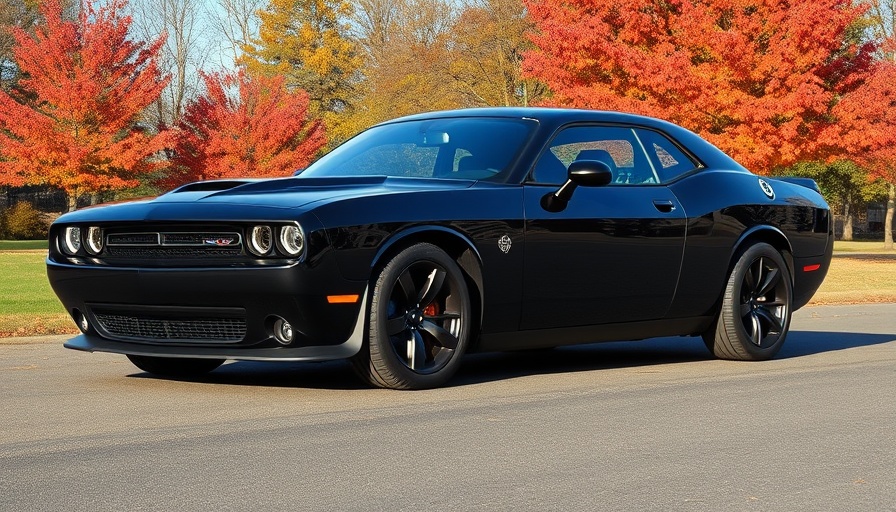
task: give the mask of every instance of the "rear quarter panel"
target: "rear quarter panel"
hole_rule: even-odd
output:
[[[815,191],[802,186],[761,177],[743,171],[715,171],[707,170],[684,178],[669,186],[681,202],[689,219],[683,264],[677,292],[669,317],[682,317],[714,314],[731,266],[738,250],[746,238],[779,232],[786,238],[786,248],[797,261],[816,259],[823,263],[822,278],[829,262],[831,239],[829,209],[823,198]],[[814,276],[807,281],[798,271],[795,277],[794,301],[796,307],[802,306],[804,295],[813,293],[821,281]],[[765,180],[774,189],[774,198],[768,197],[759,185],[759,179]]]

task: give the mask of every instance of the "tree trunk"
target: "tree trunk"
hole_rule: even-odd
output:
[[[841,239],[844,241],[853,241],[853,216],[851,210],[851,206],[849,202],[844,202],[844,224],[843,231]]]
[[[67,196],[68,200],[68,209],[67,211],[71,212],[77,210],[77,201],[78,195],[75,191],[70,191]]]
[[[884,248],[888,250],[894,250],[893,231],[894,210],[896,210],[896,183],[888,183],[888,194],[887,209],[885,217],[885,225]]]

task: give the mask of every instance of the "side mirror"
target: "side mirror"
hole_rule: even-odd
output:
[[[579,160],[571,163],[568,169],[568,180],[578,185],[593,187],[607,185],[613,180],[612,172],[608,165],[602,161],[592,160]]]
[[[571,163],[568,169],[567,181],[555,192],[547,194],[541,198],[541,204],[544,209],[551,212],[559,212],[565,209],[578,185],[590,187],[605,186],[613,180],[612,171],[605,162],[594,160],[578,160]]]

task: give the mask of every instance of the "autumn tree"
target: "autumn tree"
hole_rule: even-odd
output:
[[[60,0],[46,0],[39,9],[46,23],[30,35],[20,28],[12,31],[15,39],[14,60],[24,76],[10,93],[0,91],[0,183],[13,186],[42,185],[62,188],[69,196],[69,210],[75,209],[78,195],[135,186],[139,177],[158,170],[165,163],[154,157],[171,141],[168,133],[155,133],[136,123],[141,112],[155,100],[167,83],[159,71],[157,57],[162,39],[149,44],[128,39],[131,19],[123,15],[126,0],[107,0],[99,10],[86,0],[77,20],[64,20]]]
[[[9,90],[18,74],[17,68],[13,59],[13,49],[15,42],[12,29],[17,28],[30,31],[37,22],[37,10],[34,3],[23,0],[5,0],[0,6],[0,89]]]
[[[532,29],[532,24],[521,0],[473,0],[464,5],[451,31],[450,49],[452,54],[445,73],[451,80],[455,89],[463,96],[466,106],[525,106],[532,102],[539,102],[546,88],[536,80],[523,78],[521,65],[524,52],[532,46],[525,35]]]
[[[360,0],[355,3],[354,33],[364,56],[361,87],[362,98],[354,112],[355,126],[363,126],[401,115],[433,110],[481,106],[501,106],[524,105],[540,98],[545,88],[536,81],[521,77],[522,52],[531,45],[524,35],[531,26],[521,0]]]
[[[291,175],[293,171],[307,166],[326,141],[321,121],[309,119],[309,97],[302,91],[287,91],[284,77],[251,77],[241,70],[236,73],[219,73],[201,74],[206,92],[187,106],[179,127],[181,132],[173,158],[177,170],[168,175],[164,184],[169,187],[196,180],[239,177],[281,177]]]
[[[831,122],[830,110],[838,99],[855,91],[872,62],[873,44],[855,44],[852,31],[865,8],[848,0],[822,0],[807,2],[772,0],[635,0],[627,2],[594,2],[582,0],[526,0],[537,31],[531,36],[536,48],[525,56],[524,67],[530,76],[543,80],[553,92],[552,104],[625,111],[665,118],[694,130],[750,168],[762,173],[819,155],[818,138]]]
[[[884,131],[883,136],[876,137],[875,147],[869,149],[870,164],[874,173],[888,183],[888,195],[886,207],[885,234],[885,248],[894,249],[893,235],[894,219],[896,215],[896,143],[896,121],[894,121],[893,89],[896,78],[893,68],[896,61],[896,0],[869,0],[870,7],[869,14],[870,29],[875,40],[880,42],[878,56],[883,63],[884,70],[879,74],[884,78],[871,86],[880,95],[876,98],[869,98],[865,106],[873,105],[883,109],[890,108],[885,112],[876,111],[863,118],[864,122],[885,115],[888,119],[884,121],[878,120],[879,128]]]
[[[15,44],[12,28],[19,28],[31,33],[42,22],[38,8],[40,0],[3,0],[0,4],[0,89],[9,90],[19,75],[19,71],[13,59],[13,48]],[[61,0],[63,11],[63,18],[73,20],[77,18],[80,0]]]
[[[451,33],[458,16],[458,4],[450,0],[359,0],[356,4],[354,22],[355,31],[354,36],[359,43],[364,61],[361,73],[363,80],[359,88],[362,97],[351,114],[351,122],[346,123],[358,130],[375,123],[398,116],[434,110],[456,108],[464,105],[464,98],[454,86],[447,68],[457,56],[450,51]]]
[[[245,54],[241,60],[251,74],[271,76],[283,75],[289,88],[307,90],[313,112],[328,113],[338,113],[344,111],[352,102],[360,61],[356,47],[352,39],[348,37],[347,19],[351,14],[351,3],[345,0],[270,0],[266,9],[259,12],[261,23],[258,38],[244,48]]]
[[[896,62],[886,59],[877,61],[855,94],[844,96],[831,111],[836,122],[819,138],[833,154],[849,154],[870,171],[871,175],[887,183],[887,208],[885,220],[885,248],[893,250],[893,220],[896,207]]]

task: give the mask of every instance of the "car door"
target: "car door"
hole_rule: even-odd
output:
[[[680,203],[668,187],[662,183],[664,174],[661,161],[668,153],[657,155],[657,146],[651,142],[649,155],[637,130],[630,126],[570,126],[559,132],[543,152],[524,188],[525,238],[524,284],[521,329],[537,329],[641,321],[662,318],[670,307],[676,289],[684,248],[687,218]],[[566,178],[566,168],[574,160],[600,160],[612,169],[613,177],[609,185],[597,187],[579,186],[564,209],[555,213],[544,208],[542,198],[558,189]]]

